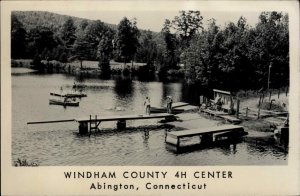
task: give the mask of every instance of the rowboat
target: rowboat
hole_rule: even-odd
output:
[[[49,104],[57,105],[68,106],[79,106],[79,102],[77,101],[73,101],[69,100],[65,101],[54,99],[50,99],[49,102]]]

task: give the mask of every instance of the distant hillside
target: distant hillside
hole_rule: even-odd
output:
[[[50,12],[42,11],[15,11],[11,13],[13,14],[11,15],[15,15],[19,21],[23,24],[26,31],[33,28],[37,26],[44,26],[50,28],[53,32],[57,32],[62,26],[67,19],[71,17],[73,20],[76,27],[79,27],[80,23],[85,20],[89,23],[93,20],[86,19],[70,16],[58,14]],[[113,29],[117,29],[117,25],[116,25],[105,23],[105,24]]]

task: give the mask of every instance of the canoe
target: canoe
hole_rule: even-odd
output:
[[[79,102],[75,101],[63,101],[54,99],[50,99],[49,102],[49,104],[57,105],[70,106],[79,106]]]
[[[167,109],[163,107],[150,107],[150,113],[167,113]],[[184,112],[184,109],[174,109],[176,108],[172,109],[172,114],[178,114]]]

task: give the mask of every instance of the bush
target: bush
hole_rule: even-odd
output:
[[[39,165],[37,163],[33,162],[30,163],[25,159],[22,160],[18,158],[17,161],[14,161],[14,166],[19,167],[23,167],[21,166],[25,167],[23,166],[28,167],[36,167]]]
[[[262,102],[260,108],[261,106],[261,109],[276,111],[281,112],[285,111],[283,106],[277,103],[275,103],[273,102],[271,106],[271,102]]]

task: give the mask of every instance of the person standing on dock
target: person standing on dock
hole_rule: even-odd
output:
[[[150,100],[147,96],[146,99],[144,103],[146,111],[146,114],[150,115]]]
[[[167,96],[167,113],[170,113],[171,115],[172,111],[172,103],[173,101],[171,96]]]

